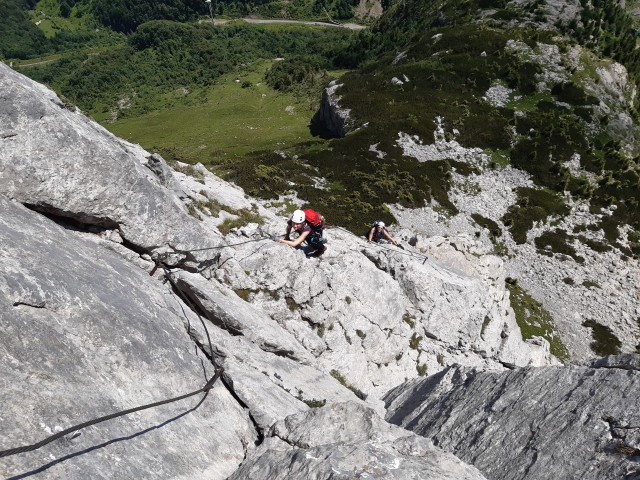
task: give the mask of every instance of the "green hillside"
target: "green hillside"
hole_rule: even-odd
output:
[[[637,255],[640,235],[637,100],[630,87],[640,80],[640,59],[633,18],[613,2],[585,1],[577,15],[566,15],[539,0],[518,7],[501,0],[409,0],[390,4],[379,22],[357,35],[343,29],[279,26],[223,25],[154,21],[144,23],[125,37],[112,36],[112,46],[90,49],[67,53],[52,62],[23,70],[49,85],[120,135],[188,162],[200,161],[246,188],[250,194],[271,198],[293,189],[336,222],[358,231],[373,217],[393,221],[384,204],[395,203],[414,208],[431,201],[447,216],[457,212],[449,197],[452,173],[467,175],[481,168],[501,169],[508,164],[529,172],[538,188],[517,190],[518,200],[500,220],[519,244],[534,223],[566,214],[565,191],[574,198],[589,200],[592,212],[611,211],[588,229],[604,231],[605,242],[589,244],[595,250],[618,248],[623,255]],[[445,158],[421,163],[405,155],[397,143],[400,132],[429,145],[437,122],[442,122],[444,136],[466,148],[480,148],[493,160],[483,167]],[[345,138],[327,139],[309,136],[308,123],[319,103],[321,90],[340,68],[352,70],[341,78],[337,95],[355,127]],[[541,251],[549,247],[570,253],[573,240],[586,241],[581,232],[552,231],[535,240]],[[622,63],[628,69],[630,85],[615,93],[601,76],[603,71],[611,72],[613,60]],[[229,140],[236,134],[229,128],[206,129],[205,125],[220,117],[224,126],[257,127],[260,133],[245,135],[240,143]],[[99,18],[96,1],[71,5],[83,21]],[[492,87],[510,92],[500,105],[484,99]],[[260,123],[256,105],[266,106],[264,118],[273,119],[287,106],[296,113]],[[199,12],[168,8],[161,11],[182,21]],[[50,52],[64,49],[52,46],[62,32],[50,37],[36,37]],[[153,17],[159,10],[141,2],[140,21]],[[228,108],[228,97],[254,106],[250,108]],[[630,225],[625,247],[619,240],[623,226]],[[200,140],[178,133],[182,131],[200,132]],[[326,178],[326,185],[319,189],[317,176]],[[177,130],[168,137],[153,132]],[[567,166],[579,156],[577,168]],[[276,57],[286,57],[287,61],[272,63]],[[208,148],[189,148],[195,142]],[[172,126],[180,118],[180,129]]]
[[[396,143],[399,132],[416,137],[427,144],[432,142],[436,116],[444,119],[445,135],[467,148],[478,147],[494,157],[489,168],[500,168],[505,162],[529,172],[537,185],[549,193],[519,190],[519,201],[502,220],[520,244],[534,221],[563,214],[563,193],[589,200],[594,213],[614,205],[615,212],[587,228],[604,232],[607,244],[591,245],[595,249],[619,248],[623,255],[637,255],[640,226],[637,120],[636,100],[627,89],[627,98],[611,105],[637,126],[623,128],[613,120],[618,113],[605,114],[598,97],[605,94],[597,71],[616,60],[627,66],[630,81],[637,84],[639,77],[638,53],[629,15],[611,3],[593,2],[593,6],[582,11],[581,22],[549,19],[544,11],[533,7],[520,10],[499,7],[505,2],[445,2],[415,1],[396,4],[372,31],[361,34],[353,46],[337,56],[339,61],[353,65],[356,59],[366,59],[357,71],[345,75],[337,92],[342,107],[350,110],[350,122],[367,128],[355,128],[344,138],[330,140],[329,148],[295,148],[290,151],[318,170],[330,182],[338,181],[339,189],[326,191],[315,188],[308,182],[296,186],[296,190],[343,225],[360,225],[363,219],[379,217],[391,220],[382,204],[396,202],[408,207],[418,207],[433,200],[449,215],[457,212],[448,197],[451,173],[468,174],[478,167],[446,159],[421,163],[405,156]],[[233,178],[257,194],[268,195],[286,187],[289,161],[267,152],[252,159],[256,169],[265,164],[274,172],[269,185],[253,182],[244,164]],[[568,52],[581,52],[577,65],[566,67],[567,77],[561,80],[550,79],[542,92],[536,87],[547,68],[534,59],[542,55],[540,43],[557,52],[561,63],[569,61]],[[541,248],[553,244],[554,250],[571,252],[570,242],[581,237],[579,232],[551,232],[538,242]],[[482,99],[492,85],[500,85],[511,91],[506,105],[496,106]],[[631,250],[619,244],[620,226],[631,225]],[[577,154],[582,173],[571,172],[565,165]],[[387,154],[383,159],[371,148],[372,144]],[[511,28],[519,14],[523,28]],[[466,21],[484,17],[483,23]],[[393,84],[392,78],[409,80]]]

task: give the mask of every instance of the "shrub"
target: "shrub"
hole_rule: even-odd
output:
[[[550,344],[550,352],[561,360],[566,360],[570,357],[568,351],[563,343],[555,331],[555,324],[551,315],[548,311],[543,308],[541,304],[532,297],[521,287],[517,283],[516,279],[511,278],[507,278],[505,282],[506,286],[510,293],[510,302],[515,314],[517,323],[521,331],[524,340],[537,336],[545,338]]]
[[[593,320],[588,320],[583,322],[583,326],[591,328],[594,341],[590,344],[591,348],[596,354],[601,356],[616,355],[620,353],[621,341],[615,336],[610,328]]]

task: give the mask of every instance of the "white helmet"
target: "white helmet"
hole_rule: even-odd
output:
[[[293,223],[303,223],[305,220],[305,215],[304,211],[300,210],[295,210],[297,211],[294,211],[290,219]]]
[[[385,223],[382,221],[379,220],[375,222],[375,226],[384,228],[385,227]]]

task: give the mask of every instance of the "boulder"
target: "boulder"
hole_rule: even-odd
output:
[[[480,472],[434,446],[430,441],[388,424],[371,409],[348,401],[290,416],[274,425],[264,443],[252,452],[230,480],[238,480],[250,478],[254,480],[299,479],[321,480],[359,478],[412,479],[416,478],[438,480],[481,480],[485,478]]]
[[[319,109],[313,117],[311,121],[312,130],[319,135],[331,138],[341,138],[346,136],[351,127],[349,119],[350,110],[342,108],[339,103],[342,97],[336,95],[336,90],[343,86],[333,81],[328,88],[324,89]]]
[[[507,372],[483,372],[461,367],[452,367],[429,378],[409,381],[386,394],[387,420],[433,440],[434,444],[475,466],[489,479],[525,479],[574,478],[598,480],[640,478],[640,386],[639,355],[628,355],[599,360],[590,366],[571,365],[563,367],[524,368]]]

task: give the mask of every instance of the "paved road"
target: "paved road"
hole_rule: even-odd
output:
[[[326,22],[312,21],[285,20],[273,19],[263,19],[243,18],[242,20],[248,23],[256,24],[275,23],[300,24],[315,25],[331,27],[335,27],[348,28],[354,30],[358,30],[365,29],[365,26],[352,23],[348,23],[342,24]],[[231,20],[219,19],[214,19],[214,25],[222,25],[227,23]]]
[[[56,60],[57,59],[48,59],[50,60],[46,60],[30,63],[19,63],[11,64],[12,68],[16,68],[29,67],[44,64],[50,63]]]

